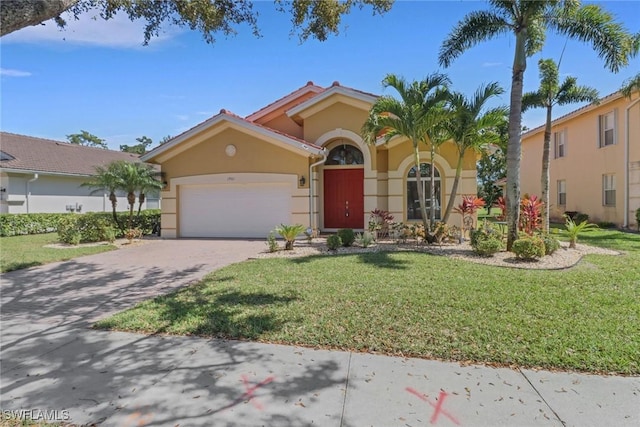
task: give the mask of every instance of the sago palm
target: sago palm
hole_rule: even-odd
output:
[[[576,244],[579,235],[583,232],[597,229],[599,228],[596,224],[590,223],[585,220],[578,224],[575,223],[569,216],[565,215],[566,221],[565,227],[570,244],[569,248],[576,248]]]
[[[540,86],[537,91],[524,93],[522,100],[522,112],[534,108],[546,108],[546,117],[543,146],[541,180],[542,222],[542,230],[547,233],[549,229],[549,208],[550,204],[549,195],[550,165],[550,148],[552,121],[552,111],[554,105],[564,105],[582,102],[598,102],[598,91],[592,87],[578,85],[575,77],[567,77],[560,85],[559,78],[559,67],[552,59],[540,59],[539,63],[540,77]]]
[[[627,65],[630,58],[636,55],[640,46],[640,36],[632,34],[619,23],[615,22],[613,16],[597,4],[582,5],[577,0],[540,0],[536,1],[524,0],[490,0],[491,10],[471,12],[459,21],[443,43],[439,53],[439,63],[448,67],[454,60],[467,50],[479,43],[510,33],[515,36],[509,118],[509,140],[507,154],[507,194],[508,250],[518,237],[518,224],[520,188],[521,127],[522,111],[523,80],[528,58],[542,48],[548,29],[571,38],[590,43],[598,56],[603,59],[607,68],[614,72]]]
[[[456,173],[449,198],[443,218],[443,222],[447,222],[453,208],[461,175],[464,157],[468,150],[480,151],[484,149],[490,144],[498,142],[499,136],[497,129],[504,122],[507,111],[506,107],[486,108],[486,104],[490,99],[503,93],[505,91],[495,82],[480,87],[472,97],[468,98],[459,93],[453,93],[450,97],[450,106],[451,116],[447,123],[449,134],[458,150],[458,158],[456,168]]]
[[[406,137],[412,145],[413,149],[414,164],[416,169],[416,182],[421,216],[425,230],[429,229],[425,198],[423,190],[420,163],[420,143],[426,143],[428,139],[428,132],[440,123],[442,109],[438,108],[447,98],[448,94],[446,87],[449,83],[448,77],[442,74],[435,73],[428,76],[423,80],[409,83],[404,79],[393,74],[388,74],[383,81],[384,88],[392,87],[401,99],[390,96],[383,96],[378,98],[370,110],[368,118],[362,128],[363,139],[369,144],[373,144],[381,137],[386,143],[395,137]]]

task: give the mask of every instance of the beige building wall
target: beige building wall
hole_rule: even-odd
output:
[[[640,205],[640,106],[636,103],[629,111],[630,123],[626,123],[627,108],[632,101],[619,95],[613,95],[603,100],[600,105],[584,107],[562,118],[555,120],[552,127],[549,193],[550,197],[550,215],[552,220],[561,221],[564,211],[578,211],[588,214],[591,222],[607,221],[622,227],[624,221],[625,189],[625,170],[626,130],[629,125],[629,160],[627,164],[630,168],[630,224],[635,224],[635,211]],[[539,128],[522,135],[521,193],[541,195],[541,172],[544,129]],[[614,144],[600,147],[600,117],[610,113],[614,116]],[[615,206],[605,206],[603,190],[604,175],[613,175],[615,182]],[[565,157],[555,158],[554,139],[555,133],[563,133],[565,142]],[[566,188],[566,205],[558,205],[558,181],[564,181]]]
[[[162,232],[165,237],[177,237],[181,234],[177,226],[180,222],[178,209],[179,203],[180,185],[193,184],[214,184],[231,180],[235,183],[250,182],[271,182],[271,177],[282,181],[282,175],[290,176],[289,181],[295,182],[297,188],[292,194],[292,221],[309,226],[309,186],[308,171],[309,161],[307,157],[232,128],[228,128],[200,141],[201,135],[197,135],[177,146],[174,151],[190,144],[195,144],[171,158],[171,151],[162,155],[170,158],[161,163],[164,179],[169,183],[162,193]],[[236,146],[236,154],[230,158],[224,151],[229,144]],[[298,180],[304,175],[307,182],[301,187]]]

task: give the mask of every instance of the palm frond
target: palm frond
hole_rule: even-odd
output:
[[[632,94],[636,91],[640,91],[640,72],[634,76],[624,81],[622,86],[620,90],[623,95],[624,96],[630,99]]]
[[[559,33],[584,42],[590,43],[599,57],[604,60],[606,67],[612,71],[617,72],[629,63],[630,58],[635,57],[640,47],[639,36],[629,33],[623,25],[614,21],[614,17],[598,5],[591,4],[578,7],[558,9],[549,20],[549,25]]]
[[[465,16],[462,20],[458,22],[454,28],[449,34],[443,43],[440,48],[438,59],[440,65],[447,67],[466,50],[479,43],[507,33],[513,29],[508,21],[497,13],[489,11],[474,11]]]
[[[534,92],[528,92],[523,94],[522,99],[522,111],[523,113],[531,109],[536,108],[543,108],[547,106],[547,99],[541,91]]]

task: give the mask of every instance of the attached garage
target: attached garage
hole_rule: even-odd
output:
[[[209,237],[226,238],[230,237],[249,238],[265,238],[274,227],[282,223],[289,224],[291,220],[292,202],[291,196],[292,190],[291,185],[284,183],[277,183],[262,182],[256,183],[200,185],[179,185],[179,237]]]

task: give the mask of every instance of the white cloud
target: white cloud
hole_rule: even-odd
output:
[[[82,14],[77,21],[69,12],[62,15],[67,24],[63,30],[52,20],[47,21],[42,25],[27,27],[3,37],[2,43],[29,43],[33,44],[44,43],[65,43],[75,45],[87,45],[118,48],[141,48],[144,40],[144,22],[140,20],[132,21],[122,14],[116,15],[113,19],[107,20],[100,18],[98,14],[90,11]],[[176,35],[178,31],[174,28],[169,32],[161,32],[158,37],[153,37],[148,44],[152,45],[167,40]]]
[[[209,111],[200,111],[196,113],[197,115],[206,116],[210,116],[214,115],[214,113]]]
[[[28,77],[32,75],[32,73],[27,71],[12,69],[10,69],[0,68],[0,74],[1,76],[14,77]]]
[[[495,67],[499,66],[503,64],[502,62],[484,62],[482,65],[482,67]]]
[[[183,114],[178,114],[180,115],[176,115],[176,118],[181,121],[187,121],[189,119],[189,115]]]

